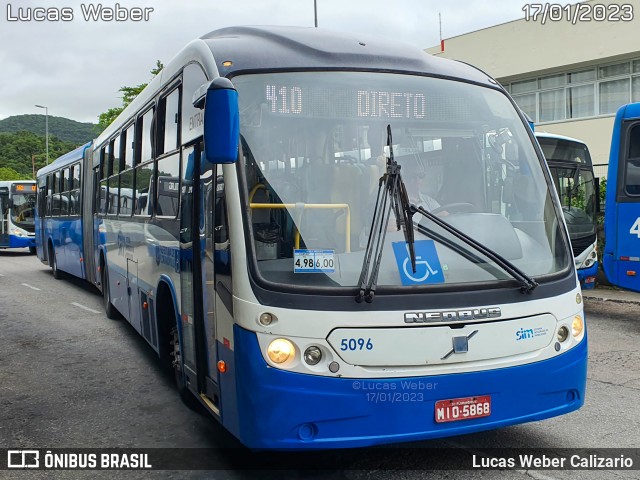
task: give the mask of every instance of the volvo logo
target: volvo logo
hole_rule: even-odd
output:
[[[469,340],[475,336],[479,331],[475,330],[466,336],[461,336],[453,337],[452,340],[453,348],[446,353],[440,360],[445,360],[455,353],[456,354],[467,353]]]
[[[405,323],[422,323],[445,322],[452,322],[478,320],[501,317],[501,309],[498,307],[492,307],[488,308],[484,308],[463,310],[451,311],[429,312],[408,312],[404,314],[404,319]]]

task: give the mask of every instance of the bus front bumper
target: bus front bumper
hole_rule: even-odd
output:
[[[15,235],[10,235],[9,240],[9,248],[32,248],[30,247],[36,248],[35,237],[19,237]]]
[[[235,326],[235,351],[223,347],[219,349],[220,358],[231,367],[221,377],[223,423],[248,447],[256,449],[324,449],[369,446],[379,444],[412,441],[465,434],[558,416],[579,409],[584,403],[587,366],[587,338],[571,350],[552,359],[521,366],[472,373],[418,377],[371,379],[339,378],[299,374],[273,368],[267,365],[261,354],[255,334]],[[435,422],[435,401],[470,397],[491,395],[491,413],[488,417],[441,423]]]
[[[590,290],[595,288],[597,272],[598,272],[598,262],[595,262],[591,267],[577,270],[579,282],[583,290]]]

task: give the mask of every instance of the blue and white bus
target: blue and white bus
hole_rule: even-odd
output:
[[[614,124],[608,169],[605,211],[605,233],[604,270],[609,282],[620,287],[640,292],[640,102],[623,106],[617,112]]]
[[[29,248],[31,253],[35,253],[35,235],[34,231],[36,192],[35,182],[31,180],[21,181],[0,181],[0,249],[9,248]]]
[[[90,154],[90,143],[69,152],[37,172],[38,201],[37,218],[35,223],[37,252],[39,259],[52,267],[54,278],[60,278],[63,271],[81,278],[86,278],[84,262],[83,223],[90,221],[83,217],[84,210],[82,204],[83,199],[87,196],[83,187],[87,180],[83,178],[83,174],[90,174],[90,169],[85,172],[84,156]]]
[[[562,207],[565,220],[568,228],[579,280],[583,289],[594,289],[598,267],[596,224],[596,216],[599,205],[598,190],[595,179],[591,157],[588,148],[584,142],[569,137],[536,131],[536,137],[541,147],[551,173]]]
[[[187,45],[84,153],[82,182],[84,277],[102,290],[107,317],[124,316],[173,370],[182,398],[198,401],[246,446],[258,449],[311,449],[364,446],[464,434],[557,416],[579,409],[585,398],[587,343],[582,299],[562,211],[539,146],[515,103],[496,81],[469,65],[429,56],[421,50],[383,40],[308,28],[276,27],[235,27],[215,31]],[[41,170],[38,180],[43,185],[54,173]],[[124,209],[123,196],[134,204]]]

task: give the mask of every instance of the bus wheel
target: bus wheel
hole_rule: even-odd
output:
[[[107,318],[115,320],[119,318],[118,312],[111,302],[109,285],[109,281],[108,272],[105,264],[102,268],[102,281],[103,301],[106,314]]]
[[[185,384],[182,363],[179,335],[177,325],[174,325],[170,333],[170,346],[171,366],[173,370],[176,386],[181,400],[190,408],[194,410],[199,410],[200,406],[195,397]]]
[[[57,257],[55,253],[55,249],[50,245],[49,252],[49,259],[50,265],[52,269],[53,277],[56,279],[61,279],[62,277],[62,273],[58,268],[57,261]]]

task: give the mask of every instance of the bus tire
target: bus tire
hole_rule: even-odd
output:
[[[52,269],[53,277],[56,279],[61,279],[63,275],[61,271],[59,270],[57,262],[57,257],[55,251],[55,249],[51,243],[49,245],[49,262]]]
[[[183,403],[189,408],[193,410],[198,411],[201,407],[198,401],[194,395],[185,384],[181,356],[179,332],[175,320],[170,331],[169,340],[170,338],[169,344],[171,361],[170,365],[173,371],[176,388]]]
[[[103,302],[107,318],[114,320],[119,319],[119,314],[117,310],[111,302],[108,273],[106,265],[102,265],[102,282]]]

